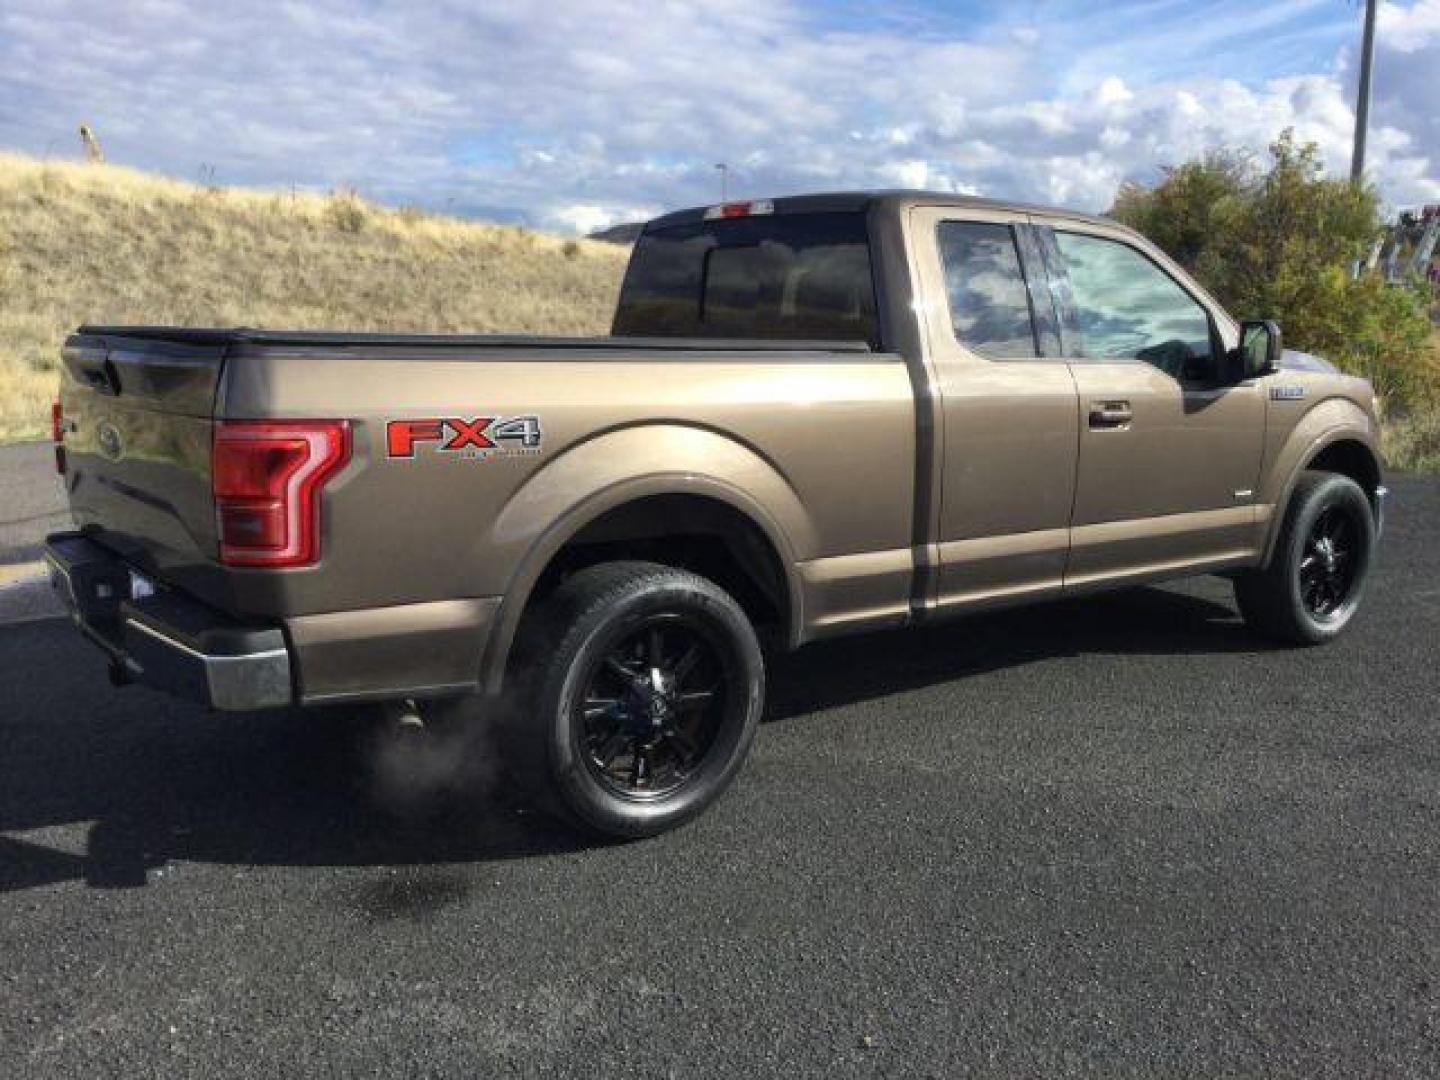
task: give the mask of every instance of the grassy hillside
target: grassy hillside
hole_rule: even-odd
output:
[[[606,332],[627,252],[619,247],[403,210],[385,210],[348,195],[329,196],[208,188],[117,167],[47,162],[0,154],[0,441],[45,433],[61,341],[80,322],[245,325],[266,327],[581,334]]]

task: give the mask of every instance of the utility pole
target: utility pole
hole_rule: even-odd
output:
[[[718,172],[720,177],[721,191],[721,202],[724,203],[728,201],[728,165],[724,163],[717,163],[714,167]]]
[[[1351,172],[1351,182],[1357,184],[1363,181],[1368,119],[1371,97],[1371,89],[1374,43],[1374,33],[1378,0],[1365,0],[1366,8],[1364,25]]]

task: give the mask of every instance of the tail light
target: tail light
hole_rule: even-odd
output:
[[[52,422],[52,439],[54,446],[56,469],[59,474],[64,475],[67,467],[65,449],[63,445],[64,433],[64,425],[63,406],[61,400],[57,399],[52,402],[51,418]]]
[[[324,484],[350,459],[350,428],[345,421],[220,421],[214,429],[212,477],[222,564],[239,566],[296,567],[313,564],[320,555],[320,492]]]

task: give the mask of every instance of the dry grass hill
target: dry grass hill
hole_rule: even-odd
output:
[[[476,332],[605,333],[627,253],[613,244],[557,237],[516,228],[378,207],[348,194],[317,195],[203,187],[115,166],[49,162],[0,154],[0,442],[46,433],[60,346],[66,334],[81,322]]]

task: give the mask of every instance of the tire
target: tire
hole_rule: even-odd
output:
[[[627,839],[654,835],[678,826],[703,811],[728,788],[747,756],[759,724],[765,693],[764,659],[753,627],[737,602],[711,581],[689,572],[652,563],[616,562],[583,569],[564,582],[527,621],[517,644],[522,664],[520,703],[507,724],[507,755],[519,765],[517,780],[534,785],[549,808],[592,835]]]
[[[1292,494],[1269,567],[1238,574],[1234,581],[1237,604],[1248,626],[1267,637],[1293,645],[1320,645],[1339,636],[1351,622],[1364,596],[1375,549],[1375,532],[1372,508],[1360,485],[1345,475],[1307,470],[1302,474]]]

